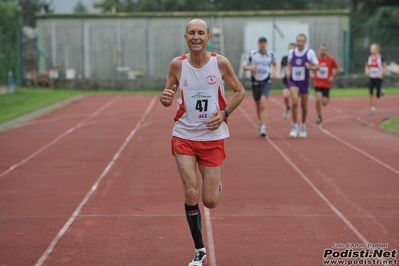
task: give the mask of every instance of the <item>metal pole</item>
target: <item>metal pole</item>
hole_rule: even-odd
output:
[[[272,36],[273,40],[272,47],[273,52],[276,52],[276,40],[275,35],[276,27],[275,18],[273,15],[272,20]]]
[[[22,22],[22,18],[23,17],[19,16],[18,21],[17,40],[17,76],[16,74],[17,81],[16,83],[17,87],[21,87],[22,86],[23,74],[23,66],[22,49],[23,51],[22,36],[21,29],[23,24]]]

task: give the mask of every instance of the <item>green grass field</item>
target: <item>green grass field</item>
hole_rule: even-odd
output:
[[[382,129],[398,135],[399,135],[399,117],[396,117],[382,122],[380,125],[380,126]]]
[[[159,95],[162,90],[146,90],[124,91],[102,90],[73,90],[51,89],[23,88],[19,88],[15,93],[2,95],[0,97],[0,124],[8,121],[38,109],[75,95],[109,94],[142,94]],[[369,91],[365,88],[347,88],[343,89],[333,89],[331,93],[331,97],[354,97],[367,96]],[[384,88],[386,95],[399,95],[399,88]],[[281,89],[273,89],[272,94],[281,94]],[[227,92],[230,94],[233,92],[229,91]],[[311,94],[314,94],[313,89]],[[251,93],[249,90],[247,93]]]
[[[66,98],[79,94],[79,91],[56,90],[40,89],[30,89],[22,88],[11,94],[5,94],[0,96],[0,123],[3,123],[38,109],[49,105]]]

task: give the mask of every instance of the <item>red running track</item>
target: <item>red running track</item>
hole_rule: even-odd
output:
[[[162,107],[155,96],[122,95],[103,95],[87,97],[20,127],[0,134],[0,265],[186,265],[192,257],[193,247],[184,215],[182,188],[173,157],[170,152],[170,137],[175,109]],[[226,141],[227,156],[223,170],[223,196],[217,209],[203,211],[204,234],[212,266],[265,265],[323,265],[323,251],[334,243],[388,243],[386,250],[397,249],[399,245],[399,162],[399,137],[381,131],[377,126],[382,119],[399,114],[398,97],[383,97],[374,117],[368,117],[368,98],[334,99],[324,111],[325,122],[320,128],[311,124],[316,119],[311,99],[307,139],[290,139],[288,135],[290,128],[289,121],[282,118],[282,98],[275,96],[269,100],[268,139],[256,135],[256,119],[252,98],[248,95],[241,106],[230,118],[231,137]]]

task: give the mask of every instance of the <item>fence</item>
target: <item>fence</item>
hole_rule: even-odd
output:
[[[38,33],[37,73],[33,69],[28,76],[34,76],[39,72],[57,68],[59,78],[68,77],[92,79],[133,78],[142,75],[157,78],[165,78],[169,64],[172,58],[188,51],[183,36],[187,22],[193,18],[200,17],[208,22],[211,32],[218,33],[223,41],[219,40],[219,49],[231,62],[237,74],[242,65],[241,55],[249,49],[256,49],[258,34],[267,37],[269,41],[269,49],[276,51],[278,59],[285,55],[288,43],[295,41],[295,36],[304,31],[308,34],[308,46],[316,50],[321,43],[328,43],[330,52],[347,71],[349,70],[349,20],[348,13],[344,11],[269,11],[254,12],[244,11],[243,12],[193,13],[157,13],[102,15],[40,15],[37,21]]]

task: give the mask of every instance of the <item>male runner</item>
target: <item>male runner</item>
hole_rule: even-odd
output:
[[[317,56],[313,50],[305,47],[307,37],[303,34],[298,34],[296,41],[296,48],[289,51],[288,60],[288,71],[287,76],[289,76],[289,82],[292,100],[292,128],[289,136],[295,138],[298,136],[299,127],[297,123],[297,113],[299,96],[301,98],[302,118],[302,122],[300,128],[299,137],[303,138],[307,137],[306,125],[307,107],[308,96],[310,84],[310,70],[315,71],[319,69]]]
[[[282,58],[280,66],[280,77],[282,78],[283,88],[283,97],[286,108],[283,113],[283,118],[288,118],[290,112],[290,108],[289,99],[291,95],[290,96],[290,91],[288,82],[287,73],[288,67],[287,69],[288,61],[288,55],[287,55]],[[296,44],[294,43],[290,43],[288,47],[288,51],[295,48]]]
[[[260,37],[258,41],[258,50],[254,50],[250,52],[248,56],[244,62],[243,69],[244,71],[251,70],[252,91],[256,106],[257,115],[259,120],[259,124],[258,133],[261,136],[266,136],[266,124],[267,114],[266,103],[269,96],[270,91],[271,87],[271,79],[276,77],[276,60],[275,56],[273,52],[267,50],[267,41],[265,37]]]
[[[322,123],[321,109],[321,105],[326,106],[329,102],[330,93],[330,89],[332,88],[334,76],[338,73],[339,67],[335,59],[331,56],[327,54],[327,46],[323,43],[319,48],[319,54],[317,58],[319,62],[320,67],[318,71],[314,72],[312,71],[310,75],[314,77],[313,81],[313,85],[315,90],[316,98],[316,108],[318,116],[316,121],[316,125]]]
[[[387,67],[386,63],[383,58],[380,54],[380,46],[377,44],[372,44],[370,48],[370,53],[371,53],[365,66],[365,72],[369,77],[369,85],[370,103],[371,107],[368,115],[374,115],[376,110],[374,100],[374,95],[373,93],[375,87],[376,89],[376,96],[378,100],[382,94],[383,96],[382,85],[383,77],[386,71]]]
[[[197,266],[206,265],[206,250],[203,243],[202,234],[200,209],[198,205],[200,195],[205,206],[209,208],[215,208],[218,203],[221,191],[221,165],[225,157],[224,141],[229,135],[227,123],[227,117],[238,107],[245,95],[245,91],[235,74],[230,62],[223,56],[212,53],[206,51],[206,45],[211,37],[207,23],[200,19],[194,19],[187,24],[184,36],[189,48],[189,53],[173,59],[170,64],[166,86],[160,98],[160,102],[166,107],[171,106],[177,89],[180,91],[172,136],[172,154],[174,155],[184,188],[185,206],[186,215],[190,230],[195,246],[195,256],[188,266]],[[235,92],[227,104],[224,95],[224,82]],[[197,177],[196,168],[197,164],[202,178],[202,188]]]

